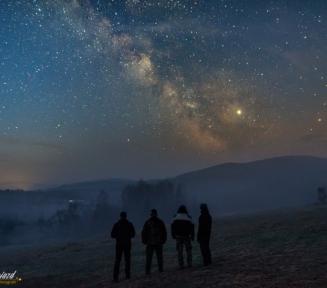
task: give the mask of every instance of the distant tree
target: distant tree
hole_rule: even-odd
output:
[[[76,222],[80,219],[79,210],[79,205],[76,201],[72,200],[70,200],[68,206],[66,222],[67,220],[69,224],[76,224]]]
[[[0,219],[0,236],[1,234],[0,241],[0,245],[6,245],[10,244],[11,238],[14,234],[20,225],[21,226],[26,224],[24,222],[17,219],[13,219],[9,218],[7,219]]]
[[[170,180],[165,180],[154,182],[147,182],[141,179],[139,182],[133,185],[129,185],[124,188],[122,195],[123,205],[123,209],[129,213],[129,217],[135,221],[137,225],[142,224],[144,220],[149,216],[149,212],[151,208],[155,208],[159,210],[161,217],[166,218],[171,217],[173,209],[175,211],[175,198],[176,198],[174,185]]]
[[[318,187],[317,191],[318,193],[318,203],[322,204],[326,204],[327,200],[327,196],[326,189],[325,187]]]
[[[123,209],[127,211],[129,215],[129,218],[134,220],[138,224],[140,224],[148,214],[148,212],[151,206],[151,200],[149,196],[152,192],[153,188],[151,184],[141,179],[137,183],[133,185],[129,185],[124,188],[122,193]]]
[[[67,208],[58,210],[57,211],[49,220],[49,225],[51,226],[55,226],[60,229],[63,228],[70,228],[79,224],[80,217],[79,212],[79,206],[77,202],[73,200],[69,200]]]
[[[175,206],[176,208],[183,204],[185,204],[184,202],[183,191],[182,184],[180,183],[178,184],[177,185],[177,186],[175,194]]]
[[[105,190],[101,190],[98,195],[96,205],[96,210],[102,211],[100,210],[105,210],[109,209],[109,199],[108,195]]]
[[[40,232],[44,232],[46,229],[48,223],[47,223],[46,219],[42,216],[40,216],[37,220],[37,222],[36,223],[38,228]]]
[[[102,228],[108,228],[108,227],[111,223],[113,215],[112,216],[112,211],[111,207],[109,203],[109,198],[107,193],[103,190],[101,190],[98,195],[96,205],[92,217],[93,227],[97,229]]]

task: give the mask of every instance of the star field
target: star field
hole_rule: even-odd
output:
[[[26,0],[22,1],[0,1],[0,159],[1,187],[42,187],[65,182],[112,177],[164,177],[226,161],[246,161],[286,154],[304,154],[327,156],[327,46],[326,1],[199,1],[84,0]]]

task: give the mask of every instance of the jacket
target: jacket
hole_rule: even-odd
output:
[[[163,221],[157,217],[151,217],[150,219],[146,221],[143,227],[142,234],[142,240],[143,244],[148,245],[162,245],[166,242],[167,238],[167,234],[165,225]]]
[[[208,241],[210,238],[211,234],[212,218],[210,214],[206,213],[202,213],[199,218],[199,224],[198,228],[197,239],[199,242],[202,241]]]
[[[126,219],[121,219],[115,224],[114,225],[112,229],[111,236],[112,238],[116,239],[118,245],[119,244],[127,244],[131,243],[131,239],[135,237],[135,230],[133,224]]]
[[[193,240],[194,240],[194,225],[190,216],[187,214],[178,213],[174,218],[172,223],[171,226],[171,231],[172,237],[173,239],[182,238],[189,238]]]

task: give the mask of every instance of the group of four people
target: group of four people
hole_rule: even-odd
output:
[[[159,273],[163,271],[163,246],[167,239],[167,233],[165,224],[158,216],[157,209],[152,209],[150,218],[145,223],[142,230],[142,241],[146,248],[146,274],[150,274],[153,254],[156,253]],[[180,268],[184,268],[184,262],[183,251],[185,247],[187,258],[187,263],[188,267],[192,267],[192,243],[195,234],[194,229],[194,225],[186,207],[182,204],[179,208],[171,224],[171,232],[172,238],[176,240],[176,247],[178,254],[178,261]],[[114,225],[110,236],[116,240],[116,252],[115,259],[113,280],[118,283],[120,264],[123,254],[124,256],[126,278],[130,279],[131,253],[131,239],[135,237],[135,230],[133,224],[127,220],[127,212],[121,212],[119,221]],[[211,264],[211,254],[209,245],[211,233],[211,227],[212,219],[206,204],[200,204],[201,214],[199,218],[197,240],[200,245],[201,252],[203,259],[203,264],[206,266]]]

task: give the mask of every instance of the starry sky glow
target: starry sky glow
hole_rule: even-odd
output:
[[[3,0],[0,4],[0,187],[33,188],[83,180],[115,177],[132,178],[165,177],[227,161],[246,161],[286,154],[304,154],[327,156],[327,1],[289,1],[175,0],[21,0],[13,1]]]

